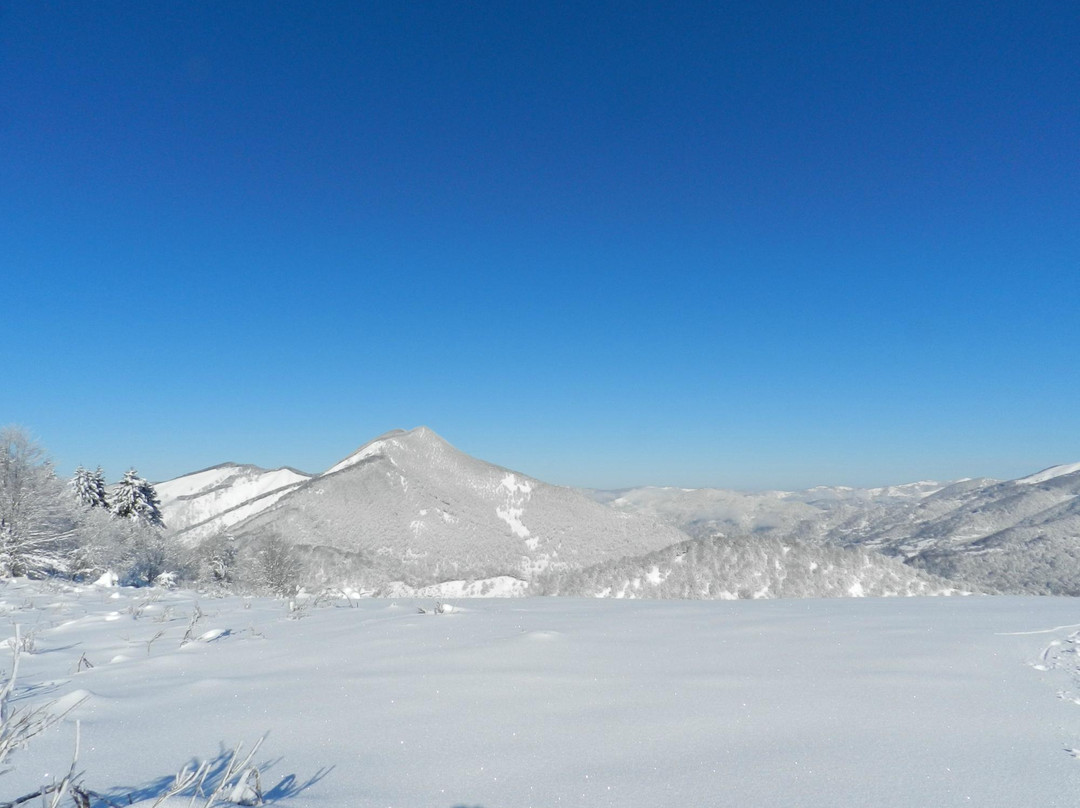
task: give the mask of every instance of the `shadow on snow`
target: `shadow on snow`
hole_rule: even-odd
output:
[[[92,796],[91,808],[108,808],[112,806],[127,806],[147,800],[155,800],[170,792],[176,777],[175,773],[159,777],[141,786],[114,787],[103,793],[88,791]],[[234,750],[221,745],[218,753],[209,764],[207,775],[203,780],[201,788],[193,785],[177,793],[176,797],[207,797],[220,785],[234,756]],[[266,804],[295,797],[314,785],[330,774],[334,767],[323,767],[305,780],[299,780],[295,774],[288,774],[273,786],[263,790],[262,795]],[[254,766],[264,783],[266,772],[282,761],[280,757]],[[206,762],[193,758],[178,769],[194,771]],[[236,782],[236,777],[231,777],[230,782]]]

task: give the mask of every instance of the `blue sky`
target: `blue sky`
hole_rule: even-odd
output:
[[[158,481],[228,460],[320,471],[386,429],[427,424],[464,451],[556,483],[610,487],[640,484],[750,488],[880,484],[924,478],[1011,477],[1080,458],[1080,59],[1080,7],[1074,2],[933,3],[777,2],[750,3],[2,3],[0,23],[0,422],[26,425],[54,457],[60,472],[101,463],[112,478],[131,465]]]

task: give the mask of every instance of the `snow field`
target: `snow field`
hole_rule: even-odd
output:
[[[18,581],[0,585],[0,620],[32,634],[33,651],[21,659],[20,704],[86,698],[61,725],[13,757],[14,771],[0,777],[0,797],[28,792],[69,765],[75,717],[82,722],[81,766],[87,787],[110,795],[152,798],[184,764],[216,757],[268,734],[257,758],[270,801],[284,806],[416,807],[609,806],[1075,806],[1080,786],[1080,707],[1064,696],[1080,691],[1076,647],[1080,603],[1066,598],[918,598],[696,602],[541,599],[457,601],[451,613],[434,614],[432,600],[301,601],[291,613],[285,601],[94,587],[44,592],[39,584]]]

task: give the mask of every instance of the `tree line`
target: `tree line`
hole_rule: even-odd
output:
[[[117,482],[109,486],[100,467],[92,470],[79,466],[71,480],[60,479],[44,450],[19,427],[0,428],[0,578],[58,576],[78,580],[95,580],[106,574],[122,585],[139,586],[188,582],[222,588],[292,596],[304,578],[301,562],[293,547],[273,531],[242,546],[226,535],[213,535],[194,547],[182,544],[167,532],[155,487],[132,468]]]
[[[0,428],[0,577],[63,575],[79,577],[114,567],[122,567],[132,583],[151,583],[163,570],[165,551],[162,535],[165,526],[155,488],[132,467],[116,484],[107,487],[100,467],[93,471],[80,467],[71,481],[60,480],[44,450],[20,427]]]

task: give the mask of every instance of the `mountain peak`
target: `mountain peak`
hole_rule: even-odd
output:
[[[331,475],[353,466],[370,457],[381,455],[392,455],[403,450],[414,454],[422,452],[427,453],[453,450],[450,444],[427,426],[419,426],[411,429],[393,429],[368,442],[326,471],[321,476]]]

